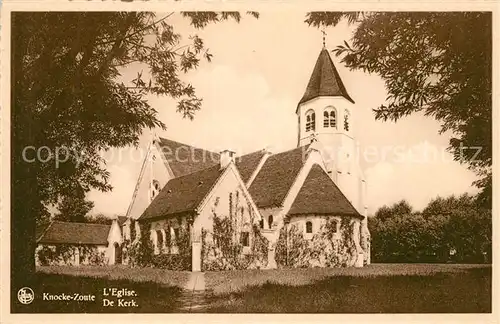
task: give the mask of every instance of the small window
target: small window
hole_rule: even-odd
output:
[[[311,221],[307,221],[306,224],[306,233],[311,234],[313,232],[312,223]]]
[[[259,222],[260,228],[263,229],[264,227],[264,221],[262,218]]]
[[[307,132],[316,130],[315,129],[315,115],[314,111],[310,110],[306,113],[306,120],[305,131]]]
[[[268,223],[269,229],[271,229],[273,224],[273,217],[274,216],[270,215],[268,217]]]
[[[249,241],[249,232],[241,232],[240,241],[240,242],[243,247],[248,247],[250,246]]]
[[[178,240],[179,238],[179,228],[174,228],[174,241]]]

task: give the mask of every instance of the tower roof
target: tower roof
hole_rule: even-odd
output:
[[[353,103],[355,102],[353,100],[349,95],[342,81],[338,72],[335,67],[327,49],[323,48],[318,57],[305,92],[302,98],[299,102],[299,105],[305,102],[320,96],[341,96]]]

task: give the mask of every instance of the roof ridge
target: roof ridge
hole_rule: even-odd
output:
[[[310,144],[307,144],[300,146],[287,150],[276,153],[272,153],[271,156],[271,157],[274,156],[291,152],[295,150],[304,149],[307,151],[308,147]]]
[[[170,179],[167,183],[172,181],[174,180],[178,180],[188,176],[191,176],[197,173],[200,173],[216,167],[220,167],[220,165],[219,164],[216,164],[209,166],[205,168],[195,171],[190,173],[184,174],[180,176]]]
[[[249,155],[262,152],[265,153],[265,148],[258,150],[247,153],[240,155],[236,156],[235,159],[243,157]]]
[[[50,223],[52,224],[58,222],[56,223],[71,224],[76,224],[93,225],[110,226],[110,224],[95,223],[91,222],[79,222],[65,221],[55,220]],[[109,219],[112,220],[114,219]]]
[[[174,142],[174,143],[183,145],[188,146],[195,149],[206,151],[211,153],[220,154],[213,151],[198,147],[199,146],[193,146],[195,145],[188,144],[174,140],[159,136],[157,137],[161,140],[159,141],[164,140]]]

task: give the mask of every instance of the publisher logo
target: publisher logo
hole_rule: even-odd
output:
[[[29,304],[33,302],[34,298],[34,293],[32,289],[28,287],[22,287],[18,292],[17,296],[20,303],[25,304]]]

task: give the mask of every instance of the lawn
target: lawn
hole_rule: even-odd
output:
[[[122,265],[116,265],[114,266],[81,266],[77,267],[67,266],[44,266],[36,268],[40,272],[50,274],[61,274],[77,276],[101,278],[111,280],[126,280],[136,282],[153,282],[164,285],[171,286],[184,287],[188,280],[190,273],[186,271],[172,271],[154,268],[142,268],[136,267],[134,268]]]
[[[374,265],[363,269],[297,269],[282,271],[271,270],[268,281],[262,284],[246,286],[235,284],[244,280],[211,281],[215,290],[207,312],[222,313],[487,313],[491,312],[491,267],[434,265]],[[261,282],[265,278],[262,274],[247,272],[249,282]],[[208,274],[221,279],[222,274]]]
[[[102,267],[41,267],[37,273],[36,284],[31,287],[35,292],[35,301],[29,305],[16,308],[15,312],[39,312],[43,313],[66,312],[118,312],[157,313],[186,312],[185,305],[204,304],[196,311],[226,313],[438,313],[452,312],[456,313],[491,312],[491,265],[413,264],[375,264],[364,268],[252,270],[205,273],[205,293],[198,294],[190,301],[191,295],[182,290],[190,273],[148,268],[127,268],[122,266]],[[136,296],[124,297],[126,301],[135,300],[138,306],[118,307],[103,307],[103,301],[108,298],[116,303],[119,298],[104,296],[103,289],[112,288],[135,290]],[[44,293],[55,294],[92,294],[96,296],[96,301],[51,301],[43,300]]]
[[[235,292],[245,290],[250,286],[258,286],[268,282],[278,284],[296,286],[311,284],[330,277],[370,277],[393,276],[430,276],[434,274],[443,273],[448,274],[459,273],[464,274],[470,269],[490,267],[489,265],[473,264],[374,264],[361,268],[326,268],[298,269],[247,270],[231,271],[209,272],[205,274],[206,287],[211,290],[216,294]]]

